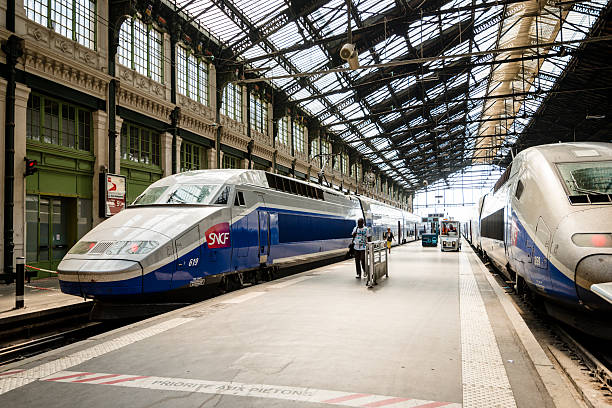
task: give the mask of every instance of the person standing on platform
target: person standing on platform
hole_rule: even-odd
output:
[[[357,226],[353,230],[352,234],[353,238],[355,254],[356,276],[357,280],[361,278],[361,270],[362,268],[365,276],[366,274],[365,255],[366,249],[366,243],[371,240],[371,234],[367,226],[364,226],[364,221],[361,217],[357,222]]]
[[[392,241],[394,240],[394,235],[391,230],[389,226],[386,233],[385,232],[385,236],[388,252],[389,254],[391,250]]]

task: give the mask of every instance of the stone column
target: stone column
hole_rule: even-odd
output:
[[[25,208],[25,202],[26,188],[24,159],[26,156],[26,128],[27,104],[31,89],[25,85],[17,83],[16,88],[15,113],[15,167],[14,172],[15,176],[14,189],[14,245],[15,243],[14,253],[15,257],[25,256],[25,246],[26,238],[25,233],[26,229]]]
[[[210,148],[206,150],[205,155],[206,153],[206,158],[207,168],[210,169],[215,169],[217,168],[216,163],[217,156],[216,155],[216,149],[214,148]]]
[[[182,137],[181,137],[177,135],[176,140],[176,157],[177,169],[177,173],[181,172],[181,158],[180,154],[182,142]]]
[[[2,2],[2,15],[0,16],[4,29],[6,20],[6,9],[8,1],[15,1],[15,16],[16,14],[15,23],[15,34],[23,37],[27,32],[26,24],[27,18],[24,5],[24,0],[9,0]]]
[[[208,88],[209,94],[208,92],[210,104],[209,107],[216,113],[217,105],[216,78],[216,68],[212,62],[209,66],[209,84]],[[216,155],[215,158],[216,161]],[[213,162],[208,162],[211,163]]]
[[[121,131],[123,123],[123,119],[117,115],[115,117],[115,128],[117,136],[115,143],[115,174],[121,174]],[[108,139],[108,135],[107,138]]]
[[[93,187],[92,216],[92,226],[95,226],[105,219],[100,216],[99,200],[100,192],[100,174],[108,171],[108,143],[107,120],[107,115],[105,111],[99,110],[93,112],[93,146],[95,159],[94,166]]]
[[[172,174],[172,134],[168,132],[164,132],[160,134],[161,160],[162,174],[163,178]]]

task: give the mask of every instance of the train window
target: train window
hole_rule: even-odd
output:
[[[601,161],[597,162],[585,162],[557,163],[557,167],[569,196],[584,195],[603,195],[612,194],[612,183],[609,182],[612,180],[612,161]]]
[[[504,210],[503,208],[486,217],[482,218],[480,228],[481,226],[481,236],[503,241],[504,237]]]
[[[276,178],[271,175],[266,173],[266,177],[268,182],[268,184],[270,188],[276,188]]]
[[[512,167],[512,163],[510,163],[510,164],[506,169],[502,175],[495,184],[494,187],[494,192],[495,192],[500,188],[508,181]]]
[[[243,192],[237,192],[235,196],[234,202],[234,206],[245,206],[245,202]]]
[[[213,204],[227,204],[230,193],[230,187],[226,186],[221,192]]]
[[[243,192],[237,192],[235,196],[234,202],[234,206],[245,206],[245,202]]]
[[[212,198],[218,187],[217,185],[206,185],[184,184],[182,185],[178,185],[174,192],[170,195],[166,201],[166,203],[173,204],[208,204],[209,200]],[[226,201],[227,203],[227,196]]]
[[[139,196],[135,200],[132,205],[143,205],[152,204],[156,202],[163,194],[168,188],[168,186],[163,186],[159,187],[151,187],[146,190]]]
[[[266,177],[270,188],[293,194],[309,197],[315,199],[323,199],[323,190],[307,184],[283,177],[278,176],[270,173],[266,173]]]
[[[521,197],[524,190],[524,186],[521,180],[519,180],[517,184],[515,195],[515,196],[519,201]]]

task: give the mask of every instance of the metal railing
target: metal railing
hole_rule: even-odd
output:
[[[366,245],[366,285],[370,288],[377,284],[377,280],[383,276],[388,277],[388,255],[386,241],[380,240],[381,241],[368,242]]]

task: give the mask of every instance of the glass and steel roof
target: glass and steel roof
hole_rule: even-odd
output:
[[[286,94],[291,102],[315,116],[328,131],[334,133],[394,180],[411,189],[446,178],[473,163],[498,165],[536,113],[545,97],[554,91],[556,80],[585,42],[598,40],[590,35],[591,28],[611,8],[608,1],[580,1],[368,0],[177,0],[175,6],[217,38],[229,52],[224,54],[226,59],[237,59]],[[339,49],[348,42],[349,35],[358,52],[360,68],[352,71],[339,56]]]

